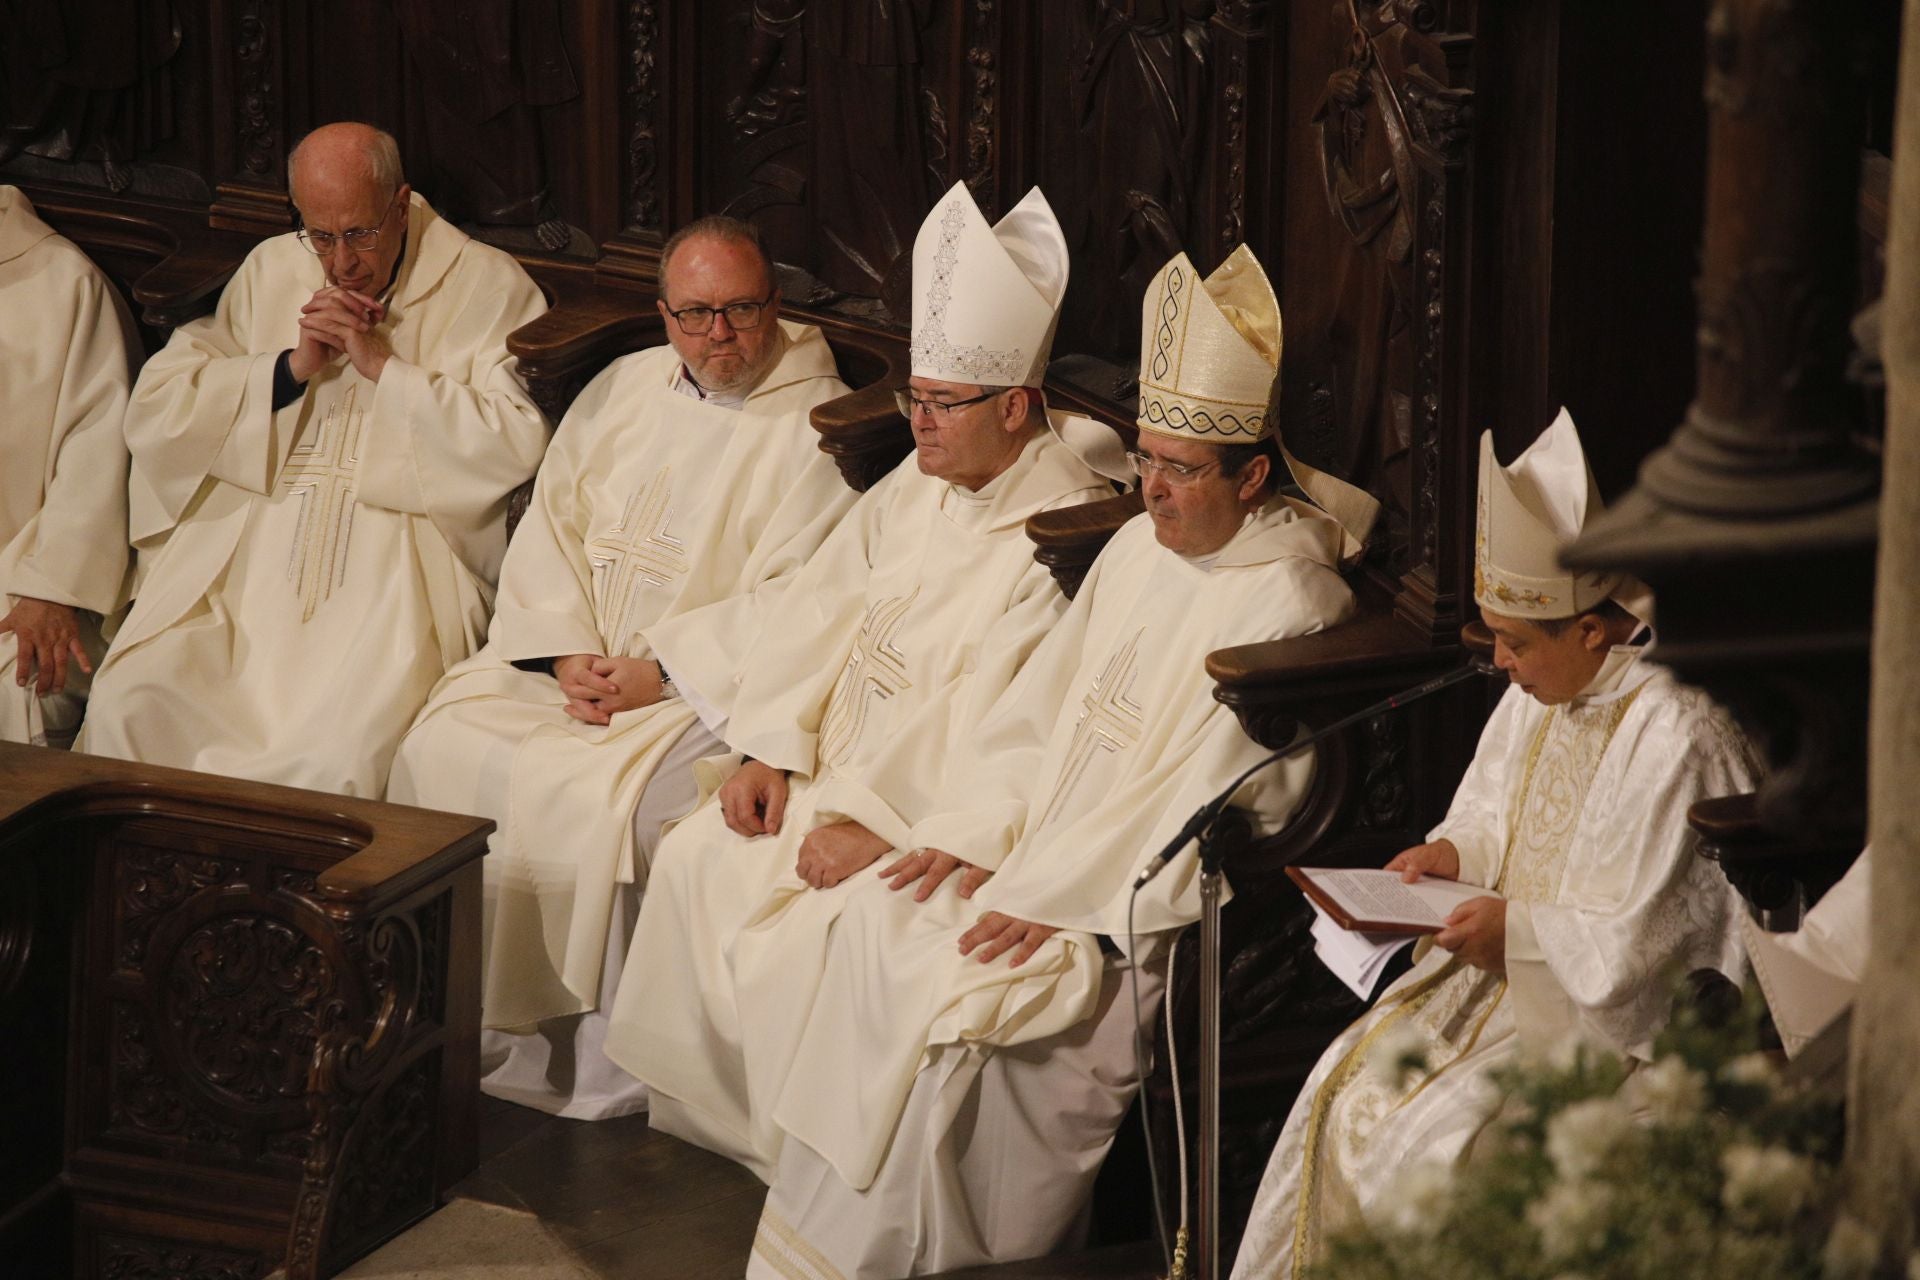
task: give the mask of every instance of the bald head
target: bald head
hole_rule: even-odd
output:
[[[308,233],[321,233],[326,250],[320,257],[329,284],[362,291],[378,291],[392,278],[404,241],[408,189],[402,173],[397,145],[391,136],[367,124],[343,122],[323,126],[306,135],[289,156],[289,188],[303,226]],[[348,242],[348,232],[379,230],[372,247],[356,249]]]
[[[397,143],[391,135],[372,126],[357,122],[340,122],[319,127],[305,136],[289,155],[289,184],[297,205],[304,191],[343,185],[371,188],[377,200],[389,199],[404,181]]]

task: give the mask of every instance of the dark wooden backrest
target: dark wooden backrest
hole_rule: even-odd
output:
[[[210,1273],[258,1275],[284,1263],[295,1280],[328,1274],[435,1207],[442,1191],[474,1165],[477,1090],[479,873],[489,822],[26,746],[0,744],[0,1041],[0,1084],[12,1133],[0,1189],[0,1256],[73,1245],[67,1267],[50,1261],[44,1275],[173,1274],[164,1259],[196,1253]]]

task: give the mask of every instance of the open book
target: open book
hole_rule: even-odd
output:
[[[1455,908],[1472,898],[1500,896],[1488,889],[1447,879],[1426,876],[1412,884],[1403,883],[1400,872],[1377,869],[1315,868],[1288,867],[1287,874],[1314,904],[1345,929],[1364,933],[1415,936],[1439,931]]]
[[[1288,868],[1288,874],[1303,891],[1317,914],[1312,929],[1317,957],[1362,1000],[1371,999],[1390,960],[1417,936],[1437,932],[1457,905],[1474,897],[1494,896],[1490,890],[1430,876],[1408,886],[1398,872],[1370,869]]]

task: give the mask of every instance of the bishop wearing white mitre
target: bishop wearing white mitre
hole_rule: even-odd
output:
[[[715,216],[684,227],[663,248],[661,310],[670,344],[618,359],[582,391],[557,432],[505,561],[487,647],[443,679],[396,755],[388,799],[492,817],[499,824],[485,864],[483,1090],[576,1119],[602,1118],[645,1108],[645,1088],[603,1058],[605,1011],[624,962],[647,864],[663,823],[684,816],[697,799],[692,762],[719,753],[743,651],[765,618],[782,615],[782,590],[855,500],[810,425],[811,408],[846,391],[821,331],[781,320],[772,266],[750,224]]]
[[[506,500],[537,468],[548,431],[504,346],[510,332],[545,311],[543,296],[511,256],[473,240],[442,219],[404,183],[394,140],[364,124],[330,124],[309,135],[288,159],[291,194],[306,229],[264,241],[247,256],[212,315],[182,326],[140,373],[125,420],[132,461],[130,532],[144,563],[138,598],[99,670],[79,750],[366,797],[382,795],[393,750],[438,678],[480,644],[505,543]]]
[[[1034,553],[1023,524],[1035,512],[1111,496],[1113,488],[1082,454],[1118,475],[1125,467],[1116,435],[1098,424],[1045,410],[1039,392],[1068,272],[1067,244],[1044,197],[1034,189],[994,227],[987,224],[963,184],[957,184],[931,210],[914,244],[910,410],[916,452],[862,498],[787,592],[789,606],[747,655],[726,739],[749,758],[704,806],[666,836],[657,852],[606,1042],[610,1057],[652,1088],[652,1126],[729,1155],[768,1177],[776,1151],[761,1108],[750,1106],[735,991],[775,978],[768,969],[813,965],[852,875],[904,841],[904,827],[881,816],[920,817],[950,765],[937,749],[904,757],[894,744],[942,740],[927,724],[963,726],[998,694],[1067,605]],[[787,955],[735,955],[734,943],[745,925],[774,911],[805,919]]]
[[[1291,461],[1266,410],[1283,348],[1280,308],[1258,260],[1243,246],[1206,279],[1180,254],[1150,284],[1143,305],[1138,468],[1147,507],[1104,548],[1068,612],[980,725],[949,748],[955,765],[936,807],[911,826],[901,846],[915,851],[863,880],[835,925],[822,972],[795,966],[785,987],[740,1010],[750,1078],[762,1078],[784,1140],[747,1274],[825,1280],[911,1276],[1072,1248],[1099,1168],[1138,1085],[1133,1045],[1157,1009],[1171,933],[1199,916],[1197,854],[1188,847],[1133,899],[1130,886],[1192,813],[1266,753],[1214,697],[1205,656],[1226,645],[1309,634],[1347,619],[1354,605],[1338,566],[1358,552],[1378,506],[1361,492]],[[1276,829],[1295,808],[1313,772],[1310,754],[1265,769],[1234,796],[1263,833]],[[1324,510],[1276,493],[1284,461],[1305,491],[1347,515],[1348,531]],[[776,946],[757,921],[735,948]]]
[[[90,673],[105,651],[101,628],[125,603],[128,557],[126,498],[127,455],[121,422],[140,351],[132,323],[114,287],[83,253],[39,218],[27,197],[12,186],[0,186],[0,448],[5,460],[0,467],[0,741],[67,746],[78,729]]]
[[[1678,684],[1646,655],[1648,593],[1630,578],[1568,574],[1556,554],[1602,507],[1572,421],[1564,411],[1509,469],[1497,465],[1490,432],[1481,438],[1475,596],[1496,639],[1495,660],[1512,682],[1490,719],[1445,819],[1419,844],[1389,861],[1388,868],[1459,880],[1497,893],[1463,903],[1370,1012],[1333,1042],[1303,1086],[1271,1157],[1233,1272],[1236,1277],[1298,1277],[1318,1258],[1325,1236],[1390,1200],[1398,1173],[1423,1161],[1463,1161],[1502,1103],[1492,1074],[1517,1058],[1580,1043],[1643,1061],[1670,1011],[1677,975],[1704,966],[1738,977],[1744,970],[1738,898],[1715,866],[1696,856],[1685,813],[1695,800],[1753,790],[1759,771],[1752,747],[1704,694]],[[1391,1035],[1425,1055],[1426,1067],[1397,1081],[1366,1067],[1370,1049]]]

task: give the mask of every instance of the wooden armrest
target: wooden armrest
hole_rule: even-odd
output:
[[[820,449],[834,459],[850,487],[863,493],[902,460],[912,448],[911,430],[894,403],[894,392],[907,384],[904,376],[895,382],[891,377],[816,406],[811,412],[812,427],[820,434]]]
[[[553,423],[560,421],[581,389],[617,357],[665,342],[663,322],[649,294],[624,290],[599,290],[568,298],[508,335],[507,349],[519,361],[519,373],[536,403]]]
[[[1111,498],[1038,513],[1027,520],[1026,533],[1035,545],[1035,560],[1048,568],[1069,600],[1074,597],[1100,551],[1120,528],[1144,510],[1144,499],[1137,490]]]
[[[1857,846],[1832,840],[1815,844],[1798,833],[1784,835],[1769,827],[1757,793],[1700,799],[1688,808],[1687,819],[1698,838],[1698,854],[1719,864],[1730,882],[1760,914],[1769,928],[1790,929],[1796,927],[1805,909],[1820,898],[1847,871],[1858,852]]]

